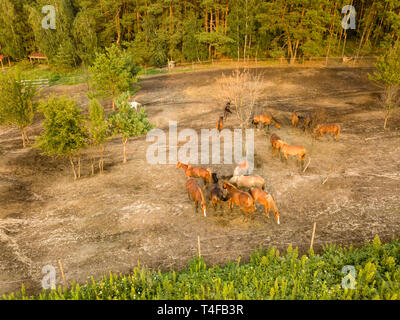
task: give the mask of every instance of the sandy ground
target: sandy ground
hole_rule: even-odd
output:
[[[23,281],[31,291],[40,289],[42,266],[53,265],[57,271],[57,282],[61,283],[58,260],[62,261],[67,281],[83,282],[93,275],[95,279],[110,271],[126,273],[139,263],[154,268],[182,268],[197,252],[197,236],[201,238],[201,251],[207,262],[220,264],[246,256],[257,247],[272,245],[284,250],[290,243],[305,251],[309,246],[313,223],[317,222],[315,245],[316,249],[327,243],[359,243],[378,235],[385,239],[400,232],[400,115],[395,113],[389,123],[389,130],[383,131],[383,114],[376,101],[379,90],[368,79],[369,69],[345,68],[328,69],[310,68],[271,68],[255,71],[264,73],[265,93],[259,105],[260,110],[273,114],[282,124],[282,128],[256,131],[255,173],[263,176],[267,183],[267,190],[274,195],[281,213],[281,226],[264,216],[262,207],[258,207],[255,218],[244,223],[240,210],[215,212],[211,208],[206,218],[196,213],[186,194],[184,173],[173,165],[149,165],[145,156],[149,143],[143,137],[130,140],[128,147],[128,164],[122,165],[122,143],[117,137],[107,144],[105,158],[105,174],[91,177],[88,156],[84,153],[82,179],[74,183],[68,161],[43,156],[35,149],[22,149],[18,130],[0,128],[0,294],[19,289]],[[214,100],[215,83],[224,70],[154,76],[144,79],[135,100],[146,104],[151,121],[166,131],[170,120],[178,121],[179,129],[190,128],[197,130],[214,127],[223,106]],[[313,143],[311,136],[289,126],[292,110],[313,111],[321,108],[326,110],[328,121],[342,125],[342,134],[338,143],[327,137]],[[294,159],[287,164],[271,156],[269,136],[273,131],[292,145],[302,145],[309,151],[310,165],[305,173],[300,172]],[[60,86],[46,89],[42,94],[66,94],[78,101],[83,110],[87,111],[86,84],[68,87]],[[209,165],[211,169],[221,175],[230,176],[235,165]],[[39,116],[28,132],[33,138],[41,133],[41,120]],[[234,118],[229,118],[225,127],[232,129],[239,127]],[[322,185],[328,174],[330,178]]]

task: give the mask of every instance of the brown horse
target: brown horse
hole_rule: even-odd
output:
[[[288,160],[288,156],[298,156],[298,160],[300,163],[301,164],[304,162],[305,158],[307,152],[305,148],[301,146],[291,146],[287,144],[283,144],[281,148],[281,151],[286,161]]]
[[[297,127],[299,120],[299,116],[298,116],[296,111],[294,111],[291,119],[292,127],[295,128]]]
[[[275,134],[272,134],[270,140],[273,151],[273,157],[278,151],[279,155],[279,158],[281,158],[281,152],[280,154],[281,147],[286,143],[282,141],[280,137]]]
[[[324,134],[326,134],[330,133],[335,139],[337,141],[341,132],[341,128],[339,125],[335,124],[332,124],[328,125],[319,125],[314,129],[313,134],[313,135],[316,139],[320,137]]]
[[[219,203],[221,209],[223,205],[223,202],[226,202],[228,199],[225,197],[223,189],[219,186],[217,175],[216,173],[212,173],[213,183],[210,188],[210,199],[212,205],[213,205],[215,212]]]
[[[224,109],[224,114],[223,119],[226,120],[229,114],[232,114],[231,107],[231,103],[228,101]]]
[[[192,167],[191,165],[185,164],[182,163],[178,161],[176,168],[183,168],[184,171],[187,178],[193,177],[194,178],[202,178],[205,186],[206,184],[212,182],[212,173],[210,169],[208,169],[200,167]]]
[[[228,182],[224,182],[223,187],[223,188],[227,190],[229,197],[228,204],[231,209],[231,211],[234,204],[238,205],[240,208],[245,214],[246,219],[248,219],[249,212],[251,212],[254,217],[255,209],[255,205],[254,200],[251,195],[247,192],[244,192],[238,189],[234,186]]]
[[[229,183],[233,184],[240,188],[240,187],[244,187],[249,189],[253,187],[256,187],[264,189],[265,187],[265,181],[262,177],[258,176],[233,176],[229,181]]]
[[[203,194],[200,187],[198,183],[195,179],[191,178],[190,177],[187,181],[186,185],[186,189],[188,193],[189,200],[191,200],[190,196],[192,197],[194,202],[195,202],[196,208],[196,214],[198,211],[198,206],[200,202],[201,204],[201,208],[204,216],[206,217],[206,210],[207,212],[206,203]]]
[[[269,217],[269,213],[272,209],[273,210],[275,219],[278,225],[280,224],[280,214],[274,200],[273,196],[258,188],[251,188],[251,194],[254,199],[254,201],[258,202],[264,206],[266,216]]]
[[[220,116],[220,117],[216,125],[217,130],[220,132],[223,130],[224,124],[224,116]]]
[[[256,127],[260,123],[264,125],[264,128],[267,124],[269,130],[269,128],[271,123],[276,124],[274,125],[278,128],[280,128],[280,124],[270,115],[262,114],[263,115],[258,115],[254,117],[252,122]]]
[[[298,127],[299,120],[303,122],[303,130],[305,131],[306,129],[311,127],[312,121],[312,116],[308,114],[304,115],[298,115],[296,111],[294,111],[291,119],[292,125],[293,129],[294,128]]]

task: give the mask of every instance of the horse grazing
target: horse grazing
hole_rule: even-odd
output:
[[[263,189],[265,188],[265,181],[262,177],[258,176],[233,176],[228,182],[235,185],[239,188],[243,187],[248,188],[257,187]]]
[[[271,123],[276,124],[274,125],[278,128],[280,128],[280,124],[270,115],[262,114],[263,115],[258,115],[253,118],[252,123],[254,125],[257,127],[259,123],[263,124],[265,128],[266,124],[267,125],[269,130],[269,128]]]
[[[223,119],[226,120],[226,119],[230,113],[231,114],[232,114],[231,107],[231,103],[229,102],[227,102],[226,107],[225,105]]]
[[[187,178],[192,178],[190,177],[197,178],[202,178],[205,186],[208,184],[206,183],[211,183],[212,181],[212,173],[210,169],[208,169],[200,167],[192,167],[191,165],[185,164],[182,163],[178,161],[176,168],[183,168],[184,171]]]
[[[271,208],[273,210],[275,219],[277,224],[279,225],[280,223],[280,214],[277,207],[274,199],[273,196],[258,188],[251,188],[251,194],[255,202],[258,202],[264,206],[266,216],[269,217],[269,212],[270,214]]]
[[[245,161],[239,164],[234,170],[233,176],[239,176],[248,174],[250,169],[250,164],[246,159]]]
[[[304,132],[307,128],[311,128],[312,120],[312,116],[308,114],[304,115],[298,115],[296,111],[294,111],[291,119],[292,125],[293,129],[294,128],[298,127],[299,120],[303,122],[303,128]]]
[[[238,205],[240,208],[245,214],[247,219],[250,211],[254,217],[255,209],[255,205],[254,200],[251,195],[247,192],[244,192],[238,189],[234,186],[228,182],[224,182],[223,187],[223,188],[227,190],[229,197],[228,204],[231,209],[231,211],[234,204]]]
[[[285,144],[286,143],[282,141],[280,137],[275,134],[272,134],[270,140],[273,151],[273,157],[278,151],[279,155],[279,158],[281,158],[281,155],[280,150],[283,144]]]
[[[220,132],[222,131],[224,124],[224,116],[220,116],[220,117],[216,125],[217,130]]]
[[[339,137],[341,131],[341,127],[339,125],[333,124],[329,124],[331,125],[320,125],[315,128],[313,132],[313,135],[316,139],[320,137],[324,134],[326,134],[330,133],[335,139],[337,141]]]
[[[192,197],[194,202],[195,202],[196,208],[196,214],[198,211],[198,206],[200,202],[201,204],[201,208],[204,216],[206,217],[206,210],[207,212],[206,202],[200,187],[198,183],[195,179],[191,178],[187,179],[186,188],[188,194],[189,200],[191,200],[190,196]]]
[[[220,204],[220,208],[222,208],[223,202],[226,202],[229,198],[225,197],[223,189],[219,186],[217,175],[216,173],[212,173],[213,183],[210,188],[210,199],[212,205],[213,205],[215,212],[217,208],[217,204]]]
[[[288,156],[298,156],[298,160],[300,163],[301,164],[304,162],[305,158],[307,152],[305,148],[301,146],[291,146],[285,143],[281,147],[281,149],[280,149],[286,161],[288,160]]]

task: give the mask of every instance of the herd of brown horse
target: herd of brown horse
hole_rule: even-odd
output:
[[[222,210],[226,201],[231,211],[235,205],[240,208],[245,214],[244,218],[247,220],[250,212],[254,218],[256,201],[264,206],[265,213],[268,218],[272,209],[276,223],[280,225],[280,214],[273,196],[265,191],[265,182],[262,177],[248,175],[249,164],[247,160],[235,167],[233,174],[229,181],[224,181],[221,187],[216,173],[207,168],[191,166],[191,165],[178,162],[176,167],[184,170],[187,179],[186,188],[189,199],[194,201],[197,212],[200,205],[204,217],[207,215],[207,206],[211,205],[216,213],[218,208]],[[337,142],[342,128],[336,124],[314,124],[313,117],[309,114],[298,114],[294,111],[291,119],[292,127],[297,128],[301,123],[305,132],[307,130],[311,130],[313,138],[317,139],[325,134],[331,134]],[[282,140],[277,134],[273,133],[270,138],[270,142],[272,149],[273,158],[277,153],[287,161],[289,157],[297,157],[298,164],[303,165],[307,152],[303,146],[295,145],[291,145]],[[281,126],[279,123],[272,115],[266,114],[261,114],[253,117],[252,124],[257,127],[261,125],[269,128],[272,123],[280,130]],[[216,126],[218,131],[222,131],[224,126],[224,122],[229,114],[232,114],[230,101],[224,107],[224,115],[221,115]],[[201,179],[203,182],[203,190],[201,187],[196,179]],[[208,186],[208,204],[203,192],[206,192]]]
[[[224,181],[221,187],[217,174],[206,168],[196,167],[178,162],[176,167],[183,169],[187,179],[186,188],[189,199],[194,201],[197,213],[200,205],[204,217],[207,217],[207,202],[203,192],[208,189],[209,199],[208,204],[212,206],[215,212],[219,209],[223,209],[225,201],[232,212],[234,206],[238,206],[245,214],[245,218],[248,219],[250,213],[255,214],[255,205],[257,201],[264,206],[266,216],[268,217],[271,210],[273,211],[276,222],[280,225],[280,215],[273,196],[264,191],[265,187],[265,182],[263,178],[259,176],[233,176],[229,181]],[[201,178],[204,184],[202,189],[196,178]],[[241,164],[235,170],[245,167],[245,163]],[[243,191],[244,187],[249,191]]]

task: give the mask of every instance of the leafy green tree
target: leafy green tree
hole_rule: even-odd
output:
[[[133,63],[132,56],[115,44],[114,43],[111,47],[107,48],[105,53],[97,54],[94,64],[88,70],[92,73],[92,86],[96,91],[96,96],[107,96],[112,98],[112,102],[113,110],[115,110],[115,99],[121,94],[128,91],[132,93],[139,88],[133,86],[138,82],[137,75],[140,69],[137,65]]]
[[[92,146],[99,149],[99,154],[100,156],[98,165],[100,173],[104,173],[104,162],[103,158],[104,152],[104,145],[109,135],[108,125],[104,117],[104,110],[100,103],[95,99],[90,102],[89,109],[89,128],[90,142]],[[94,161],[92,161],[92,176],[94,173]]]
[[[390,116],[395,109],[399,107],[400,101],[400,50],[398,46],[394,45],[386,54],[379,58],[375,66],[377,70],[371,75],[370,74],[370,79],[376,82],[384,88],[384,92],[381,97],[381,104],[385,110],[385,114],[384,129],[386,129],[388,120]]]
[[[10,71],[3,74],[0,71],[0,125],[3,125],[16,127],[20,130],[24,149],[30,142],[27,134],[26,129],[33,122],[36,104],[33,100],[37,92],[36,88],[28,82],[23,82],[20,73],[17,71],[14,72]]]
[[[129,97],[129,93],[123,93],[117,98],[116,104],[118,108],[118,112],[111,113],[108,120],[112,131],[114,135],[121,136],[123,145],[123,163],[127,163],[127,143],[130,138],[140,136],[145,134],[153,128],[153,125],[149,122],[147,113],[144,107],[140,108],[138,112],[133,108],[132,109],[128,102]]]
[[[40,102],[39,111],[44,114],[45,119],[43,124],[44,130],[43,134],[38,138],[35,145],[38,149],[42,150],[44,155],[55,156],[68,157],[72,168],[75,180],[80,178],[81,160],[80,151],[87,146],[88,132],[85,123],[85,119],[82,117],[81,112],[75,101],[65,97],[58,98],[52,95],[48,100]],[[74,162],[74,157],[78,158],[78,169],[77,171]]]

